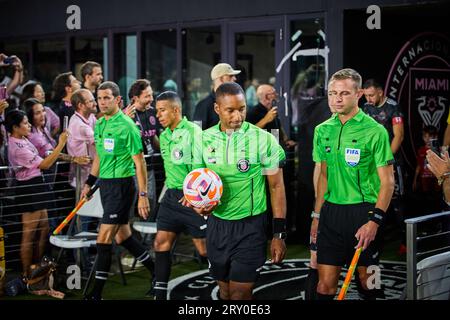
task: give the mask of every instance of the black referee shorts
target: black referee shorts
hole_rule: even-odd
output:
[[[101,223],[106,224],[128,224],[130,213],[133,207],[136,197],[136,189],[133,177],[129,177],[123,178],[100,179],[100,192],[101,200],[104,212]]]
[[[208,218],[207,239],[207,253],[210,264],[210,273],[215,280],[224,281],[232,281],[244,283],[256,282],[260,269],[264,264],[266,260],[267,238],[266,234],[267,224],[267,218],[266,214],[260,214],[258,215],[249,217],[238,220],[224,220],[212,215]]]
[[[343,266],[350,263],[355,252],[355,247],[359,241],[355,237],[357,230],[363,225],[368,222],[368,211],[374,209],[375,205],[370,203],[366,203],[347,205],[341,205],[325,202],[321,209],[318,232],[317,243],[317,263],[326,265]],[[381,245],[382,235],[382,226],[379,226],[375,240],[371,242],[368,248],[361,253],[358,263],[359,266],[364,266],[377,265],[379,260],[379,253]]]
[[[178,202],[183,196],[183,191],[175,189],[168,189],[163,198],[160,205],[156,221],[158,230],[173,232],[177,234],[186,230],[193,238],[205,238],[206,234],[207,222],[205,218],[197,213],[191,208],[185,207]]]

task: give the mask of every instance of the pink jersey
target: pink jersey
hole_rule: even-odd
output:
[[[69,155],[74,156],[90,156],[93,160],[96,156],[96,153],[94,141],[94,129],[96,121],[96,117],[92,114],[86,120],[80,113],[76,112],[70,119],[68,128],[69,136],[67,143],[67,150]],[[91,164],[87,165],[81,166],[81,180],[83,184],[90,173]],[[70,183],[74,188],[76,186],[75,173],[76,164],[71,164]]]
[[[38,151],[39,157],[44,158],[49,155],[50,152],[55,148],[56,144],[55,140],[51,137],[50,133],[45,126],[43,129],[37,129],[36,127],[32,127],[31,133],[28,137],[29,141],[35,146]]]
[[[14,168],[16,180],[25,181],[30,179],[41,175],[41,171],[39,168],[40,163],[44,160],[39,156],[37,149],[27,138],[18,139],[10,136],[8,142],[9,140],[8,153],[8,158],[10,163]]]
[[[60,120],[56,113],[50,108],[45,106],[44,108],[46,113],[46,122],[45,126],[50,133],[51,131],[57,127],[58,129],[60,126]]]

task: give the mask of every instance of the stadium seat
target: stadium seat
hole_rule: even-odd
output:
[[[417,299],[422,300],[450,300],[450,252],[445,252],[443,253],[434,255],[418,262],[417,267],[418,274],[417,283]]]
[[[97,232],[79,232],[71,235],[71,230],[72,230],[76,219],[72,219],[69,229],[68,235],[54,235],[50,236],[50,243],[57,247],[61,248],[56,261],[58,263],[64,249],[77,249],[79,250],[85,248],[96,247]],[[76,214],[80,216],[94,217],[100,219],[103,215],[103,209],[100,196],[100,190],[97,190],[94,194],[91,200],[84,204]],[[85,295],[96,269],[97,255],[91,268],[83,293]],[[117,256],[120,272],[122,279],[122,283],[126,286],[126,281],[121,262],[119,257]]]

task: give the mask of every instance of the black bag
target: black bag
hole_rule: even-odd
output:
[[[20,294],[25,293],[27,290],[26,279],[23,277],[18,277],[6,283],[4,290],[5,295],[10,296],[16,296]]]
[[[49,295],[60,299],[64,298],[64,293],[54,290],[55,278],[55,273],[57,269],[57,264],[51,258],[44,256],[39,264],[35,264],[31,265],[27,273],[26,286],[29,292],[33,294],[40,295]]]
[[[44,256],[39,264],[34,264],[30,266],[28,271],[26,281],[27,287],[29,291],[42,290],[46,290],[50,289],[50,279],[55,271],[57,266],[55,262],[51,259],[45,256]]]

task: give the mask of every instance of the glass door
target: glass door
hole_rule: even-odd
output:
[[[260,84],[270,84],[274,86],[282,98],[282,72],[276,73],[277,66],[281,60],[282,52],[282,19],[265,19],[264,21],[258,20],[235,22],[229,24],[228,41],[228,53],[229,61],[233,67],[242,71],[237,77],[237,81],[243,88],[246,92],[247,102],[249,109],[258,103],[253,90]],[[284,116],[285,112],[280,105],[280,121]]]

